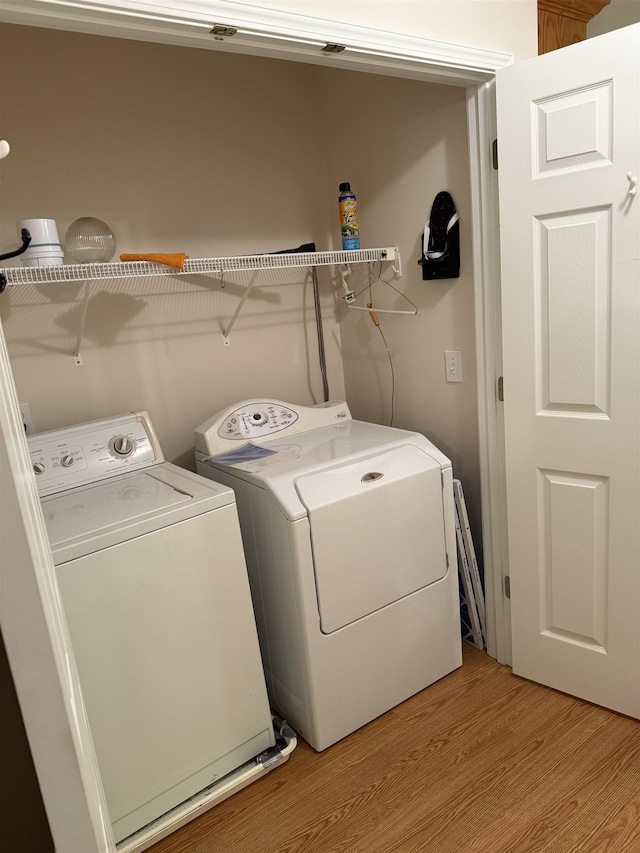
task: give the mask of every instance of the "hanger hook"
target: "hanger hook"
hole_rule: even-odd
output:
[[[354,301],[355,297],[353,291],[348,284],[347,279],[351,274],[351,268],[349,264],[345,264],[341,270],[340,273],[343,288],[345,292],[344,298],[347,303],[348,304]]]

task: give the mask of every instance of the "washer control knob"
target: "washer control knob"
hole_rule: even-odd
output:
[[[74,463],[74,457],[69,454],[65,454],[61,459],[61,465],[66,468],[71,467]]]
[[[125,458],[133,454],[135,447],[134,443],[128,436],[118,436],[113,441],[111,445],[112,450],[115,455],[121,458]]]
[[[35,462],[33,465],[33,469],[35,474],[37,475],[41,475],[45,470],[45,465],[41,462]]]

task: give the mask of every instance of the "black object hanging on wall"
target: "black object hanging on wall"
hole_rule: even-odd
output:
[[[422,280],[431,280],[455,278],[459,277],[460,263],[459,224],[459,218],[451,195],[445,191],[440,191],[436,196],[433,202],[429,219],[425,226],[424,232],[422,236],[422,256],[418,262],[422,267]]]
[[[24,228],[21,231],[21,235],[22,245],[19,249],[0,254],[0,262],[23,254],[27,249],[31,242],[31,235],[28,229]],[[7,282],[6,274],[0,271],[0,294],[5,290]]]

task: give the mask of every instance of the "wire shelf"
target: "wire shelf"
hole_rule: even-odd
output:
[[[342,272],[343,284],[351,265],[360,263],[383,262],[393,262],[395,273],[401,275],[401,257],[397,247],[317,252],[289,252],[216,258],[186,259],[181,269],[158,263],[145,261],[133,261],[110,263],[68,264],[33,267],[0,268],[0,293],[8,286],[76,281],[85,283],[84,298],[77,341],[73,357],[76,365],[83,364],[80,350],[93,281],[116,280],[156,276],[204,275],[215,275],[222,278],[226,272],[253,271],[250,283],[246,287],[235,311],[223,333],[224,346],[229,346],[229,334],[256,281],[258,272],[269,270],[293,268],[309,268],[332,265],[347,267],[347,273]]]
[[[335,265],[348,265],[379,261],[395,262],[399,251],[396,247],[339,251],[264,254],[213,258],[186,259],[183,268],[179,269],[158,263],[139,261],[81,264],[68,264],[34,267],[22,267],[0,268],[0,273],[5,277],[7,286],[61,282],[107,280],[163,275],[168,276],[195,274],[219,274],[235,271],[247,271]]]

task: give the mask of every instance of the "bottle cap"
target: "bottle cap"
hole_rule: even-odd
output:
[[[339,191],[342,192],[350,192],[350,183],[348,182],[344,182],[339,184]]]

